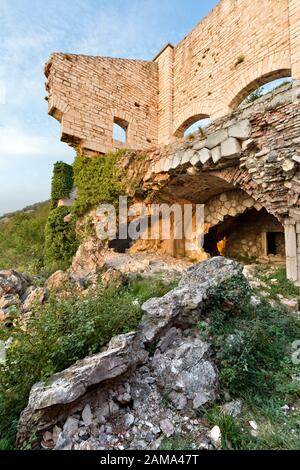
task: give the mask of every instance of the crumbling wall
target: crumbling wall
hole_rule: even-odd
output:
[[[151,61],[103,58],[65,54],[53,54],[46,66],[47,88],[49,95],[49,113],[62,122],[62,140],[70,144],[97,153],[104,153],[121,145],[112,139],[113,119],[128,127],[127,149],[147,149],[158,144],[167,144],[182,136],[187,127],[203,117],[209,116],[214,120],[233,111],[248,94],[259,86],[277,78],[290,76],[300,80],[300,2],[296,0],[221,0],[215,8],[175,47],[169,44]]]
[[[61,122],[62,140],[77,147],[101,153],[105,153],[121,145],[113,140],[113,126],[114,120],[122,126],[127,127],[127,137],[126,148],[146,149],[157,145],[158,139],[157,104],[158,76],[158,68],[156,63],[152,62],[63,54],[53,54],[46,65],[45,72],[48,79],[47,85],[49,110],[49,114]]]
[[[216,118],[231,112],[252,90],[254,85],[257,86],[266,79],[268,80],[291,75],[289,23],[289,6],[287,0],[223,0],[174,49],[174,121],[173,130],[175,134],[185,121],[193,116],[206,115]]]

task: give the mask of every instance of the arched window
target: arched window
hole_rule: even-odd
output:
[[[128,142],[127,141],[127,135],[129,123],[123,119],[115,117],[114,119],[113,128],[113,140],[116,141],[124,143]]]
[[[262,86],[260,86],[255,90],[250,93],[247,97],[240,105],[240,107],[251,103],[255,101],[265,95],[277,89],[279,89],[285,85],[289,84],[293,81],[291,77],[286,77],[288,78],[283,78],[275,80],[272,81]]]
[[[210,119],[208,115],[194,115],[189,118],[182,123],[175,133],[175,136],[181,138],[184,136],[188,136],[200,130],[199,129],[206,127],[210,123]]]
[[[208,126],[211,122],[212,121],[208,118],[204,118],[197,121],[189,127],[188,127],[184,133],[184,137],[188,137],[188,136],[192,135],[202,129]]]
[[[230,107],[233,111],[239,107],[252,102],[264,95],[272,91],[277,87],[281,86],[286,83],[292,81],[291,76],[291,71],[287,69],[284,69],[271,72],[261,76],[254,80],[246,86],[234,97],[230,103]]]

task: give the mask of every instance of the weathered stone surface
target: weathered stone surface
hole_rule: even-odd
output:
[[[221,445],[222,435],[221,430],[219,426],[214,426],[214,427],[210,432],[210,438],[214,446],[214,447],[219,448]]]
[[[21,415],[18,427],[18,443],[23,442],[34,429],[43,434],[57,423],[65,422],[62,432],[50,441],[58,449],[71,448],[81,440],[76,437],[79,431],[83,440],[86,432],[83,428],[76,431],[78,422],[82,415],[82,423],[89,429],[94,437],[87,441],[98,449],[100,445],[105,449],[112,445],[114,422],[118,427],[121,419],[131,438],[130,448],[135,448],[137,436],[146,443],[146,447],[154,444],[162,431],[159,425],[163,417],[171,422],[177,433],[177,412],[193,413],[193,409],[215,400],[218,388],[218,372],[212,360],[210,345],[193,334],[184,333],[182,329],[189,328],[190,323],[195,324],[204,305],[208,288],[226,280],[241,272],[241,266],[237,263],[220,257],[192,267],[184,273],[178,287],[162,298],[147,302],[144,306],[145,315],[137,332],[112,338],[107,350],[78,362],[66,370],[51,377],[46,383],[40,382],[32,387],[28,405]],[[159,339],[154,356],[150,356],[146,350],[148,344]],[[164,413],[163,397],[167,394],[173,407]],[[150,417],[152,422],[145,421],[146,414]],[[198,430],[198,421],[192,429]],[[48,447],[47,441],[43,440],[43,446]],[[177,328],[173,327],[175,323],[182,326]]]
[[[243,406],[243,402],[240,400],[235,400],[231,402],[225,404],[222,408],[224,411],[226,413],[235,418],[241,414]]]
[[[221,153],[222,157],[226,158],[230,157],[234,157],[238,156],[241,152],[241,146],[240,141],[233,137],[230,137],[221,144]]]
[[[42,382],[38,383],[32,388],[29,399],[29,407],[33,410],[43,409],[54,405],[71,403],[85,394],[86,390],[91,386],[114,378],[123,374],[129,369],[132,364],[132,358],[130,354],[132,343],[136,334],[132,333],[127,335],[123,335],[112,340],[107,351],[87,358],[78,362],[63,372],[54,375],[46,384]]]
[[[165,436],[170,437],[174,434],[174,427],[172,423],[167,419],[165,419],[160,422],[160,427]]]
[[[217,146],[221,144],[223,142],[228,138],[228,131],[225,129],[223,129],[221,130],[209,135],[207,138],[205,145],[208,149],[212,149]]]
[[[211,152],[206,148],[205,148],[199,151],[199,157],[202,164],[204,164],[208,162],[211,158]]]
[[[198,151],[204,148],[206,143],[206,141],[204,140],[200,140],[202,141],[199,141],[195,143],[194,142],[193,149],[197,151]]]
[[[14,270],[4,270],[0,272],[0,298],[5,294],[19,295],[20,297],[25,291],[30,283],[30,279],[24,274],[18,272]]]
[[[289,160],[285,160],[282,166],[283,171],[287,173],[291,172],[295,169],[295,165],[296,166],[294,161]]]
[[[200,398],[199,395],[202,395],[202,404],[215,400],[217,384],[217,375],[216,370],[209,358],[210,346],[206,343],[197,338],[188,340],[178,338],[167,352],[162,354],[158,349],[153,360],[153,366],[156,372],[159,387],[169,393],[173,391],[181,393],[189,400],[194,401]]]
[[[229,137],[233,137],[242,140],[248,140],[251,134],[251,126],[249,121],[247,120],[243,120],[238,122],[234,125],[230,127],[229,126],[228,133]]]
[[[52,416],[48,416],[48,410],[57,405],[63,406],[74,402],[85,395],[89,388],[123,376],[130,370],[135,367],[138,357],[134,354],[132,349],[135,336],[135,332],[113,338],[110,343],[107,351],[83,359],[64,371],[53,376],[47,383],[41,382],[34,385],[31,390],[28,405],[21,415],[18,428],[18,441],[22,440],[39,421],[41,430],[49,427],[49,423],[56,424],[60,415]]]
[[[64,289],[70,281],[69,274],[63,271],[58,271],[51,275],[48,279],[46,285],[49,289]]]
[[[5,309],[18,304],[20,301],[20,299],[18,295],[10,294],[5,294],[1,297],[0,298],[0,309]]]
[[[82,413],[82,419],[85,425],[86,426],[90,426],[92,424],[93,418],[90,405],[88,403],[83,410]]]
[[[239,264],[221,257],[217,257],[198,265],[196,265],[187,270],[187,273],[183,275],[178,287],[162,298],[149,300],[142,307],[145,313],[142,325],[140,326],[139,335],[145,343],[152,343],[160,337],[167,328],[183,321],[193,321],[198,317],[201,306],[206,297],[207,290],[212,286],[224,281],[241,272],[242,268]]]
[[[41,305],[47,298],[48,293],[47,289],[39,287],[34,289],[28,294],[28,295],[22,306],[23,311],[28,312],[26,311],[30,311],[34,306]]]
[[[221,154],[221,148],[222,147],[218,146],[212,149],[212,159],[214,164],[215,162],[215,164],[219,162],[219,159],[220,161],[222,157]]]

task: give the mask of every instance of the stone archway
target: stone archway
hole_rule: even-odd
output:
[[[244,191],[238,190],[234,190],[219,195],[211,199],[205,206],[205,224],[204,251],[211,256],[222,255],[232,258],[249,259],[265,263],[285,264],[285,254],[284,227],[277,219],[252,198],[247,195]]]

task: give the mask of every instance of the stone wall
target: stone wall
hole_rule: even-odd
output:
[[[49,114],[61,122],[62,141],[77,147],[95,152],[104,153],[112,149],[118,148],[121,144],[113,141],[113,121],[127,128],[127,147],[146,149],[158,144],[158,135],[157,92],[158,88],[158,68],[155,62],[127,60],[64,54],[53,54],[46,65],[45,72],[48,79],[47,83]]]
[[[255,82],[255,86],[269,77],[276,78],[290,74],[291,65],[290,52],[289,21],[288,0],[222,0],[194,29],[174,50],[174,115],[173,132],[175,133],[185,121],[193,116],[208,115],[214,119],[232,111],[253,88]]]
[[[205,213],[206,231],[230,217],[235,217],[252,208],[258,211],[264,209],[278,221],[276,232],[285,230],[288,278],[300,284],[300,141],[299,137],[300,123],[300,83],[296,82],[280,88],[250,105],[236,111],[229,116],[217,120],[204,132],[200,131],[178,143],[143,153],[143,159],[134,152],[126,156],[126,167],[131,180],[137,178],[144,194],[144,200],[153,198],[165,202],[169,202],[205,204]],[[267,233],[267,226],[260,232]]]
[[[258,213],[255,211],[250,211],[245,213],[235,221],[230,229],[229,235],[226,244],[223,254],[229,257],[239,257],[252,258],[264,262],[281,263],[285,261],[284,229],[282,225],[272,216],[262,211]],[[274,234],[274,241],[276,253],[270,253],[267,242],[267,233]]]
[[[158,144],[167,144],[182,136],[187,127],[206,115],[214,120],[233,111],[247,95],[259,86],[276,78],[291,76],[295,79],[300,79],[300,6],[298,0],[222,0],[175,48],[169,43],[153,61],[141,61],[61,54],[53,54],[46,66],[47,86],[49,94],[49,113],[62,123],[62,140],[71,145],[79,146],[86,151],[104,153],[121,145],[112,139],[112,130],[114,118],[128,129],[127,147],[133,149],[147,149]]]

